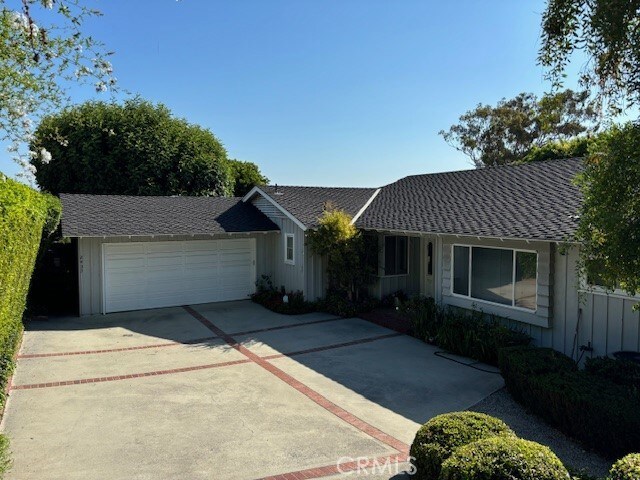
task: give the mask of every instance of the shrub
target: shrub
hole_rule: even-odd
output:
[[[443,461],[447,459],[453,452],[457,448],[480,439],[496,436],[513,436],[514,434],[504,422],[488,415],[474,412],[454,412],[437,416],[430,420],[419,429],[412,444],[410,454],[414,458],[413,463],[416,468],[416,478],[428,480],[437,479]]]
[[[375,299],[368,297],[362,297],[358,299],[350,299],[344,294],[336,292],[329,292],[324,299],[317,302],[317,309],[334,315],[346,318],[354,317],[361,313],[369,311],[377,307],[379,302]]]
[[[276,290],[272,283],[271,278],[267,275],[262,275],[256,282],[256,292],[250,296],[253,301],[277,313],[289,315],[293,315],[309,313],[316,310],[316,306],[311,302],[307,302],[304,298],[303,292],[299,291],[294,291],[286,292],[283,286],[281,291]],[[288,298],[288,303],[283,302],[286,294]]]
[[[614,383],[628,387],[630,395],[640,395],[640,364],[635,363],[627,360],[615,359],[604,357],[588,358],[585,363],[585,371],[592,375],[594,375],[606,380],[610,380]]]
[[[640,453],[634,453],[626,456],[614,463],[609,473],[608,480],[636,480],[640,479]]]
[[[554,453],[547,447],[534,442],[512,437],[494,437],[480,440],[458,448],[443,464],[439,479],[447,480],[569,480],[569,473]]]
[[[498,352],[502,348],[518,345],[528,345],[531,339],[528,335],[511,329],[502,324],[499,318],[494,316],[486,316],[483,312],[439,307],[432,298],[414,298],[405,303],[401,308],[401,312],[409,318],[415,336],[430,343],[434,343],[447,351],[494,365],[498,364]]]
[[[507,387],[512,396],[526,407],[568,435],[580,440],[584,445],[608,456],[620,456],[640,449],[640,399],[629,395],[628,388],[578,369],[571,359],[550,349],[528,348],[502,349],[500,356],[500,368]]]
[[[7,178],[0,174],[0,406],[4,401],[5,387],[13,368],[13,357],[22,332],[22,317],[25,307],[26,298],[44,226],[50,231],[54,230],[60,215],[60,205],[57,199],[40,193],[29,187]]]
[[[5,473],[9,470],[12,464],[10,453],[10,442],[8,437],[4,434],[0,434],[0,478],[3,478]]]

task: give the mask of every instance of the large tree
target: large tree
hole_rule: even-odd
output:
[[[242,161],[234,159],[230,159],[229,162],[234,183],[233,192],[233,196],[242,197],[247,193],[255,186],[267,185],[269,183],[269,179],[262,174],[258,166],[254,163],[246,161]]]
[[[36,169],[36,180],[42,189],[55,194],[72,193],[147,195],[227,195],[232,193],[233,181],[225,149],[212,132],[173,116],[167,107],[150,103],[140,99],[133,99],[122,103],[90,102],[63,110],[59,113],[45,117],[36,130],[31,150],[38,152],[49,152],[51,159],[44,162],[42,153],[31,160]]]
[[[640,104],[640,0],[548,0],[542,19],[542,42],[539,58],[540,63],[547,68],[548,76],[557,88],[563,85],[567,67],[573,61],[578,60],[583,64],[580,80],[583,87],[591,91],[602,100],[606,100],[613,114],[626,106]],[[581,57],[576,58],[576,53],[586,54],[586,61]]]
[[[68,87],[75,82],[92,82],[97,91],[105,91],[114,87],[115,83],[109,58],[110,52],[106,52],[99,42],[82,32],[84,23],[89,17],[98,16],[100,12],[84,7],[81,0],[0,0],[0,140],[10,142],[10,149],[15,159],[24,169],[24,175],[31,179],[34,166],[28,162],[29,156],[21,148],[32,139],[33,126],[42,115],[68,103]],[[50,157],[45,153],[44,161]],[[30,151],[33,156],[39,153]]]
[[[539,98],[531,93],[522,93],[512,99],[503,99],[495,106],[479,104],[476,108],[465,113],[459,119],[459,123],[451,126],[448,131],[439,132],[448,143],[469,157],[477,167],[506,164],[521,161],[536,148],[540,148],[548,143],[566,140],[596,131],[598,127],[597,120],[597,113],[592,106],[587,93],[567,90],[553,94],[546,94]]]
[[[589,148],[590,153],[587,158],[584,172],[579,178],[584,198],[577,235],[577,239],[581,244],[582,263],[591,278],[597,278],[599,284],[611,289],[621,288],[633,295],[640,291],[640,125],[630,123],[623,126],[615,126],[598,137]]]

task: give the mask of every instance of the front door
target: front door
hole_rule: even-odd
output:
[[[436,266],[435,243],[435,237],[423,237],[423,256],[422,254],[423,261],[423,295],[430,297],[435,297],[435,280]]]

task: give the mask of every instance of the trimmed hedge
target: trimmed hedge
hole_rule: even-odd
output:
[[[614,463],[609,473],[608,480],[636,480],[640,479],[640,453],[634,453],[626,456]]]
[[[519,345],[528,345],[532,339],[522,332],[511,329],[504,325],[500,318],[477,310],[470,311],[466,310],[440,306],[431,298],[422,298],[418,297],[405,302],[401,308],[401,313],[408,317],[411,322],[413,332],[416,337],[429,343],[433,343],[449,352],[472,358],[493,365],[498,365],[498,353],[501,348]]]
[[[628,387],[630,395],[636,395],[640,396],[640,364],[635,363],[627,360],[621,360],[605,357],[588,358],[585,363],[585,371],[590,374],[617,384]]]
[[[640,450],[640,401],[637,396],[630,395],[627,387],[578,369],[571,359],[553,350],[529,347],[516,347],[501,350],[499,365],[507,387],[512,396],[523,405],[568,435],[580,441],[586,446],[610,457],[618,457]]]
[[[0,407],[4,404],[6,384],[14,366],[13,359],[22,331],[22,318],[30,282],[44,227],[49,232],[55,230],[60,217],[61,207],[57,198],[44,194],[0,174]]]
[[[549,448],[538,443],[517,438],[509,437],[494,437],[480,440],[458,448],[443,464],[439,480],[446,480],[569,480],[570,476],[563,464]]]
[[[412,462],[416,469],[415,478],[426,480],[436,479],[439,475],[442,463],[459,447],[481,439],[496,436],[506,436],[515,437],[514,433],[503,421],[485,414],[474,412],[453,412],[436,416],[430,420],[419,429],[412,444],[410,452]]]

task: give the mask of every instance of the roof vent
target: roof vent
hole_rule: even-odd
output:
[[[280,191],[279,192],[279,188],[277,184],[275,184],[275,188],[274,193],[276,195],[281,195],[284,193]]]

